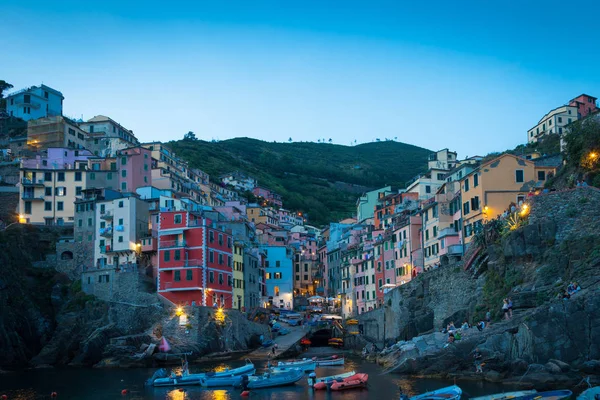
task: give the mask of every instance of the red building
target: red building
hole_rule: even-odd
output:
[[[583,94],[569,101],[569,105],[577,107],[578,109],[579,118],[584,118],[591,113],[595,113],[598,109],[596,103],[597,98],[584,94]]]
[[[193,304],[207,306],[217,306],[231,308],[233,292],[232,286],[233,278],[232,266],[233,262],[231,235],[218,229],[213,221],[204,217],[198,212],[160,212],[158,228],[158,294],[175,304]]]

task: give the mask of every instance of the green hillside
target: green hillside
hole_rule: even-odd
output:
[[[240,170],[258,179],[259,184],[275,190],[283,196],[284,208],[306,212],[312,224],[322,225],[354,214],[356,200],[359,194],[367,190],[389,185],[401,188],[405,186],[405,182],[426,168],[426,160],[431,151],[407,144],[391,141],[370,143],[352,146],[307,142],[283,143],[268,142],[247,138],[238,138],[215,142],[185,139],[168,143],[177,154],[190,162],[191,166],[202,169],[216,179],[219,175],[236,170]]]

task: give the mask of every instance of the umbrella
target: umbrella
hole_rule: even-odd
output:
[[[320,302],[324,300],[324,298],[320,296],[313,296],[308,298],[308,301],[315,302]]]

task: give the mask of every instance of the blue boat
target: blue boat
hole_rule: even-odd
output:
[[[577,398],[577,400],[595,400],[600,398],[600,386],[595,386],[597,387],[590,388],[581,393]]]
[[[462,394],[462,390],[458,386],[454,385],[452,386],[446,387],[420,395],[412,397],[410,397],[410,400],[460,400]],[[401,396],[400,400],[406,399],[406,396]]]
[[[201,379],[208,377],[213,378],[228,378],[232,376],[236,376],[255,372],[255,367],[251,362],[247,361],[246,365],[231,370],[227,369],[219,372],[214,372],[191,374],[186,366],[181,374],[172,373],[171,375],[166,375],[166,371],[163,369],[158,370],[147,382],[148,386],[162,387],[192,385],[201,385]]]
[[[304,377],[304,371],[297,369],[291,369],[291,370],[283,372],[271,374],[272,373],[266,373],[260,376],[250,376],[247,386],[248,389],[253,389],[266,388],[290,385],[294,384],[300,380]]]
[[[514,400],[560,400],[569,398],[572,396],[572,392],[569,390],[556,390],[554,391],[539,392],[537,393],[528,395],[515,398]]]

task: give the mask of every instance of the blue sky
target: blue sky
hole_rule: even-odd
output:
[[[141,141],[177,139],[190,130],[204,140],[244,136],[281,141],[314,141],[325,137],[340,145],[389,138],[432,149],[451,147],[462,157],[504,150],[526,141],[526,132],[545,112],[584,92],[600,98],[599,60],[595,29],[600,5],[591,1],[579,11],[563,1],[440,1],[418,2],[385,1],[235,1],[207,2],[61,1],[49,2],[33,0],[26,2],[0,2],[0,75],[17,89],[42,82],[64,92],[66,116],[90,118],[98,114],[108,115],[132,130]]]

